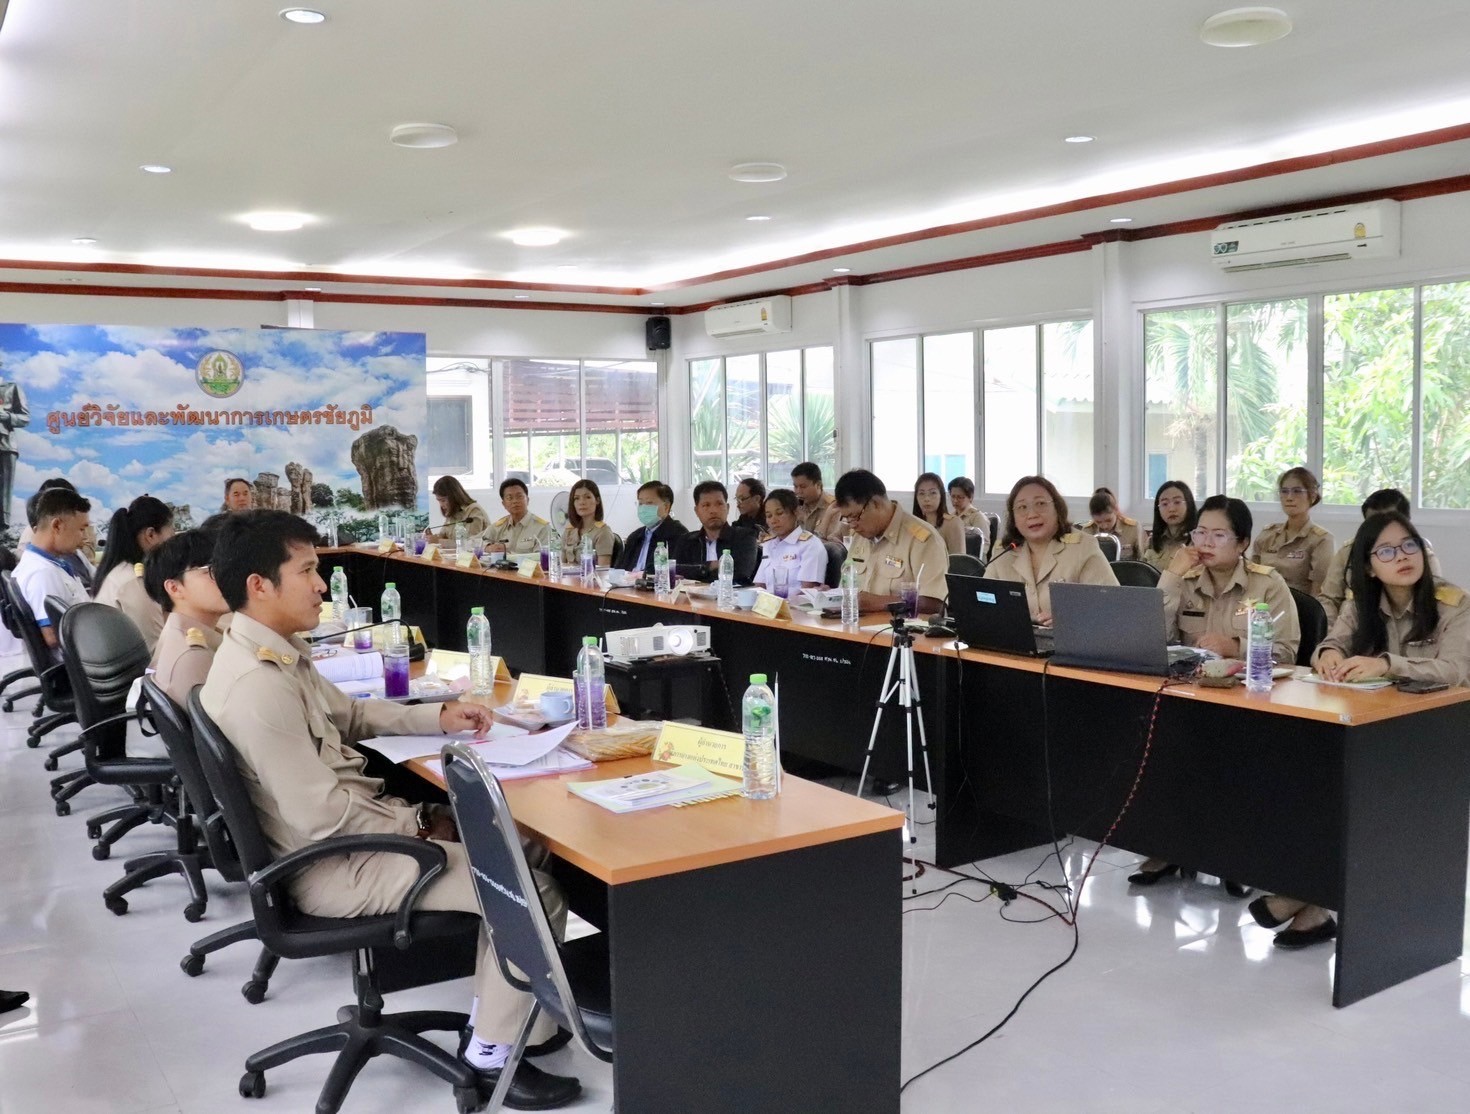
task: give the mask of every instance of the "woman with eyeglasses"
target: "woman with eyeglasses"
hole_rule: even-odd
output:
[[[1325,679],[1348,682],[1383,677],[1462,684],[1470,680],[1470,600],[1463,589],[1436,579],[1426,561],[1426,545],[1406,514],[1396,511],[1372,513],[1361,525],[1353,541],[1349,563],[1352,594],[1314,656],[1313,669]],[[1300,948],[1335,938],[1338,924],[1328,910],[1293,898],[1269,894],[1253,901],[1248,908],[1256,922],[1267,929],[1281,929],[1272,942],[1281,948]]]
[[[1314,474],[1304,467],[1294,467],[1283,472],[1278,479],[1278,496],[1287,520],[1283,523],[1274,523],[1261,531],[1252,552],[1252,560],[1276,568],[1289,586],[1314,596],[1318,594],[1326,577],[1335,547],[1333,536],[1324,528],[1310,521],[1310,512],[1321,500],[1320,484]]]
[[[912,512],[914,516],[934,527],[943,540],[950,554],[965,553],[965,529],[961,520],[949,509],[943,480],[935,473],[927,472],[920,475],[915,482]]]
[[[1140,558],[1161,571],[1167,569],[1180,549],[1190,544],[1190,533],[1195,528],[1197,513],[1194,496],[1189,486],[1182,481],[1166,481],[1157,489],[1154,501],[1153,521],[1148,546]]]
[[[1066,502],[1051,481],[1041,476],[1026,476],[1017,481],[1007,498],[1005,526],[998,547],[998,554],[986,567],[986,577],[1023,583],[1034,622],[1051,626],[1050,585],[1056,583],[1118,584],[1111,566],[1092,536],[1071,530]]]

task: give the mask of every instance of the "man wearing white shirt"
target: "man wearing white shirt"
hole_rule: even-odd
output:
[[[84,602],[89,598],[86,587],[67,564],[66,558],[75,553],[81,543],[89,520],[90,502],[75,492],[64,488],[52,488],[43,493],[37,503],[37,519],[32,539],[17,564],[14,575],[47,644],[55,652],[59,647],[58,638],[46,614],[44,603],[47,596],[56,595],[71,604]]]
[[[765,517],[771,536],[763,545],[763,557],[755,577],[755,583],[769,591],[775,591],[784,584],[786,595],[794,594],[798,588],[820,586],[825,580],[828,554],[820,538],[801,526],[798,501],[794,493],[787,489],[776,489],[768,494],[765,505]]]

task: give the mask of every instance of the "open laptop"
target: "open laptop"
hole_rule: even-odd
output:
[[[1051,585],[1050,594],[1055,632],[1054,664],[1164,676],[1189,670],[1206,655],[1190,647],[1168,646],[1163,592],[1153,587],[1060,583]]]
[[[948,611],[953,619],[957,638],[969,647],[1035,656],[1046,656],[1052,652],[1050,628],[1038,628],[1033,625],[1024,586],[1020,583],[954,573],[946,575],[948,590]]]

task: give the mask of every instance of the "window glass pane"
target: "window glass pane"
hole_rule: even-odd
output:
[[[507,438],[529,436],[531,484],[562,487],[574,482],[581,461],[579,362],[547,359],[509,359],[498,362],[499,384],[502,391]],[[507,468],[518,469],[511,461],[514,451],[507,447]]]
[[[836,461],[834,373],[834,349],[829,346],[807,348],[804,353],[806,445],[804,459],[811,460],[822,469],[824,477],[830,477],[829,484],[835,483]],[[789,483],[789,475],[783,478],[779,476],[769,478],[784,483]]]
[[[585,361],[583,365],[585,413],[583,419],[587,460],[580,474],[597,482],[608,499],[613,494],[608,488],[640,482],[622,457],[624,446],[630,436],[637,435],[645,456],[649,445],[653,446],[653,458],[640,461],[640,467],[649,467],[656,475],[658,464],[656,451],[658,422],[657,365],[652,361]]]
[[[1043,362],[1043,464],[1044,472],[1062,492],[1080,495],[1094,490],[1094,411],[1093,328],[1091,320],[1049,323],[1042,326]]]
[[[1187,482],[1201,501],[1217,487],[1218,371],[1218,332],[1215,306],[1164,310],[1145,314],[1144,331],[1146,387],[1145,451],[1154,462],[1157,454],[1167,459],[1166,476]]]
[[[870,349],[872,378],[873,446],[873,470],[891,489],[902,490],[917,474],[919,443],[917,388],[917,338],[872,342]]]
[[[724,471],[723,453],[725,429],[722,360],[717,358],[690,361],[690,393],[692,425],[693,482],[720,478]]]
[[[805,459],[805,442],[803,422],[801,386],[801,350],[766,353],[766,384],[767,460],[762,475],[769,486],[783,478],[789,478],[791,468]]]
[[[985,490],[991,493],[1006,493],[1019,477],[1036,472],[1038,467],[1036,370],[1037,329],[1032,325],[984,330]]]
[[[429,451],[429,470],[434,473],[459,475],[473,470],[473,455],[471,439],[471,423],[472,399],[466,396],[428,397],[428,418],[427,439]]]
[[[1423,290],[1422,389],[1422,506],[1442,508],[1470,508],[1470,413],[1470,281],[1452,284],[1427,286]]]
[[[760,450],[760,427],[763,403],[760,385],[760,355],[753,354],[726,358],[726,475],[719,477],[729,487],[733,487],[739,477],[754,475],[759,466]]]
[[[1328,503],[1356,504],[1375,489],[1391,486],[1410,491],[1413,396],[1414,319],[1412,287],[1326,296],[1324,300],[1323,467],[1323,500]]]
[[[923,337],[924,375],[924,409],[923,470],[936,472],[946,481],[960,475],[973,476],[975,428],[974,332],[966,332]],[[902,485],[906,490],[913,485],[910,479]]]
[[[1285,468],[1307,463],[1308,305],[1306,298],[1230,305],[1226,310],[1226,369],[1227,383],[1226,442],[1226,491],[1238,498],[1269,503],[1277,501],[1277,477]]]

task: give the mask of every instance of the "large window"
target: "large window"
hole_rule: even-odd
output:
[[[716,478],[731,488],[743,477],[761,478],[769,487],[788,486],[791,467],[809,459],[819,464],[830,479],[836,465],[833,348],[826,346],[754,354],[691,360],[688,364],[691,411],[691,440],[694,482]]]
[[[1149,492],[1162,477],[1191,481],[1198,496],[1219,491],[1250,500],[1273,502],[1278,472],[1302,463],[1322,477],[1324,503],[1354,505],[1378,487],[1400,487],[1418,507],[1470,508],[1470,316],[1470,281],[1161,310],[1144,315]]]
[[[948,480],[965,474],[984,492],[1005,493],[1023,475],[1043,471],[1067,492],[1091,492],[1094,459],[1092,322],[1084,320],[1032,324],[874,341],[870,344],[873,468],[894,490],[908,490],[919,472],[932,470]]]

